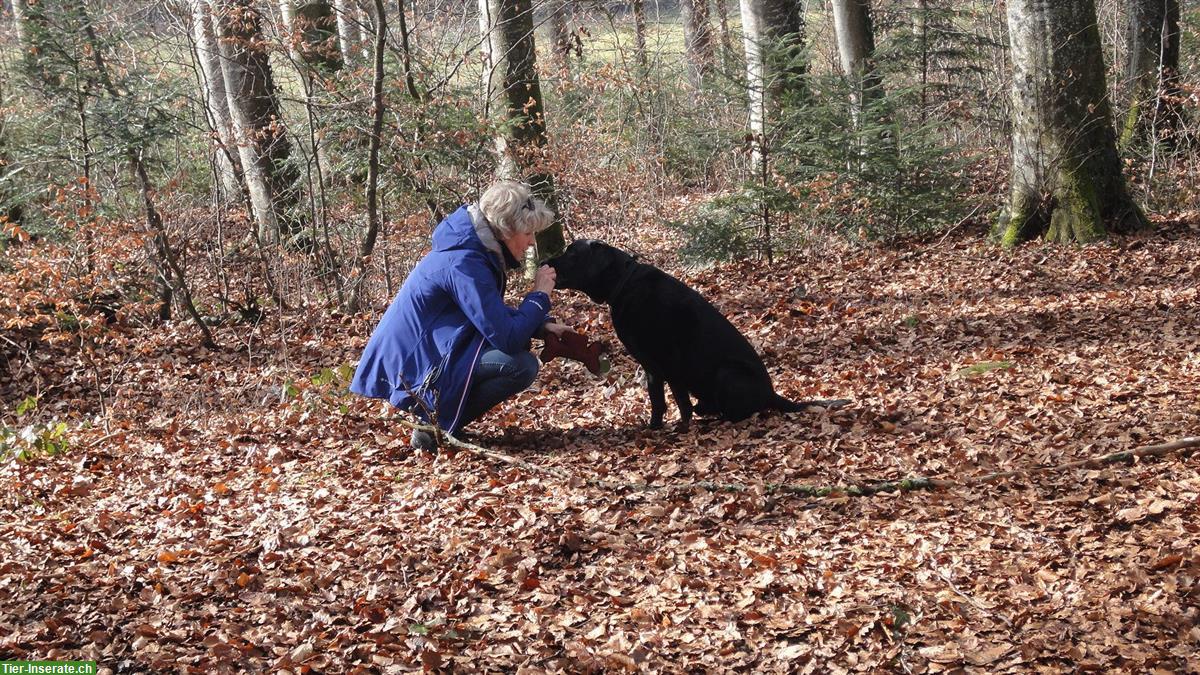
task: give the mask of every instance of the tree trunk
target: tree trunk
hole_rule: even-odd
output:
[[[292,30],[294,15],[293,0],[279,0],[279,4],[281,16],[285,32]]]
[[[0,81],[0,219],[5,218],[11,223],[19,224],[23,216],[23,208],[21,202],[21,198],[6,189],[6,181],[1,177],[10,177],[20,172],[8,150],[8,136],[13,129],[7,122],[7,113],[11,101],[4,83]],[[15,3],[22,0],[14,0]]]
[[[294,22],[294,13],[293,0],[279,0],[279,4],[281,25],[281,35],[286,45],[289,54],[294,60],[301,58],[296,48],[296,38]]]
[[[543,101],[536,66],[533,15],[531,0],[479,0],[483,56],[485,106],[489,117],[506,130],[497,136],[497,149],[500,159],[499,176],[505,178],[522,179],[529,183],[537,195],[553,209],[557,210],[554,180],[545,165],[546,130]],[[561,224],[557,224],[538,234],[537,242],[541,256],[553,255],[565,248]]]
[[[747,82],[750,105],[749,124],[753,142],[754,163],[757,167],[763,159],[767,144],[781,105],[787,100],[803,93],[806,66],[802,59],[803,54],[805,26],[799,3],[792,0],[741,0],[740,4],[746,57]]]
[[[361,49],[365,51],[367,45],[372,45],[377,27],[377,20],[378,12],[370,1],[365,5],[357,0],[353,0],[353,6],[357,19],[358,41]]]
[[[727,4],[727,0],[714,0],[714,6],[716,10],[720,32],[720,38],[722,53],[722,62],[727,69],[730,69],[731,62],[735,62],[735,57],[733,44],[729,22],[729,13]],[[798,15],[801,11],[799,0],[792,3]]]
[[[646,34],[645,0],[631,0],[632,10],[634,16],[635,30],[635,55],[636,61],[643,75],[648,72],[648,64]]]
[[[352,63],[355,55],[354,18],[352,11],[353,6],[349,0],[333,0],[334,10],[336,14],[338,41],[343,61],[348,65]]]
[[[261,239],[303,247],[312,243],[299,240],[304,225],[295,212],[299,197],[299,171],[290,160],[290,143],[284,127],[262,31],[262,17],[251,0],[212,0],[224,79],[247,188]]]
[[[359,254],[352,277],[353,283],[346,309],[351,313],[359,311],[369,261],[374,249],[380,226],[378,203],[379,156],[384,116],[383,86],[384,82],[384,54],[387,31],[385,10],[382,0],[375,0],[375,25],[376,31],[373,49],[372,114],[372,127],[368,157],[368,172],[366,192],[368,219],[368,228],[360,247]]]
[[[168,289],[163,295],[168,312],[170,299],[175,291],[180,292],[185,310],[189,315],[201,334],[201,344],[208,348],[215,348],[216,344],[211,332],[196,308],[182,268],[174,251],[169,242],[161,216],[156,207],[153,198],[155,193],[140,155],[135,151],[130,153],[131,168],[138,182],[143,201],[144,213],[148,227],[154,234],[154,242],[159,260],[161,281]]]
[[[242,172],[224,78],[208,0],[190,0],[192,15],[191,30],[202,82],[202,95],[204,107],[214,133],[216,142],[213,152],[213,159],[226,200],[241,201],[242,189]]]
[[[832,0],[836,36],[841,66],[851,88],[851,97],[856,119],[865,105],[882,95],[882,81],[875,69],[872,61],[875,47],[869,0]]]
[[[303,63],[330,73],[340,70],[346,62],[339,30],[339,16],[332,4],[325,0],[306,2],[296,7],[292,13],[291,26],[292,37],[289,44],[294,54],[298,54]]]
[[[708,10],[708,0],[678,0],[683,22],[686,56],[688,67],[688,77],[693,87],[699,89],[710,71],[714,60],[713,40]]]
[[[25,4],[27,0],[12,0],[12,7],[14,29],[21,54],[24,55],[28,53],[29,47]]]
[[[570,69],[570,56],[573,49],[573,39],[568,27],[568,4],[566,0],[557,0],[550,5],[549,25],[551,36],[551,49],[556,65],[569,75]]]
[[[1179,106],[1172,100],[1180,96],[1179,77],[1180,40],[1180,5],[1178,0],[1130,0],[1126,35],[1127,49],[1126,78],[1130,86],[1129,106],[1123,127],[1121,141],[1122,148],[1134,141],[1146,139],[1152,132],[1168,139],[1178,127],[1181,121]]]
[[[1006,247],[1040,236],[1055,242],[1087,242],[1104,236],[1107,228],[1121,233],[1145,226],[1145,218],[1128,193],[1117,152],[1106,88],[1099,32],[1093,0],[1008,0],[1007,9],[1013,72],[1013,121],[1011,189],[1008,205],[997,226],[997,233]]]

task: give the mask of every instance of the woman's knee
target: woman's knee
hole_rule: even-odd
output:
[[[532,354],[532,352],[525,351],[518,354],[514,359],[514,364],[515,368],[514,379],[520,383],[520,389],[528,388],[535,381],[540,369],[540,363],[537,357]]]

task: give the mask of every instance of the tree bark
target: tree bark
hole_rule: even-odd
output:
[[[1126,78],[1130,87],[1130,97],[1121,136],[1121,146],[1125,147],[1134,141],[1146,139],[1151,132],[1169,138],[1182,122],[1179,107],[1173,100],[1180,96],[1179,77],[1180,42],[1180,0],[1130,0],[1126,37],[1127,51]]]
[[[1055,242],[1087,242],[1103,237],[1107,231],[1126,232],[1145,226],[1145,217],[1129,195],[1118,157],[1107,97],[1099,32],[1093,0],[1008,0],[1007,10],[1013,69],[1012,111],[1012,165],[1009,203],[997,226],[997,233],[1006,247],[1040,236]]]
[[[386,47],[387,24],[383,0],[375,0],[375,25],[376,31],[373,48],[372,113],[372,127],[368,157],[368,172],[366,192],[368,219],[368,228],[361,245],[353,276],[353,284],[347,305],[348,312],[357,312],[360,307],[368,264],[374,248],[380,227],[378,202],[379,157],[384,116],[383,86],[385,73],[384,68],[384,51]]]
[[[353,7],[357,18],[358,42],[361,50],[365,51],[367,45],[372,45],[377,27],[376,22],[378,13],[371,1],[364,4],[356,0],[352,0]]]
[[[869,0],[832,0],[836,36],[841,66],[851,89],[851,97],[857,118],[864,106],[882,95],[882,81],[873,64],[873,57],[875,48]]]
[[[643,75],[648,72],[648,64],[646,36],[645,0],[631,0],[632,10],[634,18],[635,28],[635,59]]]
[[[570,68],[570,55],[574,48],[573,39],[568,27],[568,0],[557,0],[552,2],[550,8],[549,24],[551,36],[552,47],[551,52],[557,65],[565,72],[569,74]]]
[[[336,15],[338,41],[343,61],[348,65],[352,63],[355,57],[354,18],[352,11],[353,5],[347,0],[333,0],[333,4]]]
[[[241,201],[242,189],[242,172],[224,78],[208,0],[190,0],[192,16],[191,30],[202,82],[203,104],[215,136],[213,159],[224,194],[228,200]]]
[[[12,0],[11,5],[15,35],[22,55],[27,54],[29,49],[26,12],[25,4],[27,0]]]
[[[339,30],[339,16],[332,4],[325,0],[319,0],[305,3],[295,8],[292,13],[289,47],[294,55],[298,55],[303,63],[331,73],[340,70],[346,63]]]
[[[294,22],[294,13],[293,0],[278,0],[281,24],[281,35],[285,43],[289,54],[295,61],[301,57],[296,48],[296,38]]]
[[[682,14],[689,82],[697,89],[701,88],[712,67],[714,59],[713,39],[708,10],[708,0],[679,0],[679,7]]]
[[[530,0],[479,0],[484,72],[484,102],[488,115],[505,130],[497,136],[497,150],[500,160],[498,175],[503,178],[523,179],[530,184],[536,194],[556,211],[557,205],[553,176],[547,170],[544,160],[546,133],[543,98],[537,73],[532,4]],[[538,252],[543,256],[553,255],[565,248],[561,224],[557,223],[537,235]]]
[[[262,32],[262,17],[252,0],[212,0],[223,74],[247,188],[260,237],[266,241],[280,242],[303,248],[312,244],[301,240],[303,224],[296,212],[299,195],[299,171],[290,160],[291,148],[282,117]]]
[[[803,93],[807,67],[802,58],[805,35],[805,26],[799,3],[792,0],[741,0],[740,7],[743,29],[749,100],[749,125],[753,143],[754,162],[756,166],[760,164],[767,149],[766,145],[782,103],[790,98]]]
[[[714,0],[714,5],[717,14],[722,54],[722,62],[728,70],[731,62],[735,60],[733,42],[729,22],[729,13],[727,4],[727,0]],[[797,16],[802,11],[799,0],[792,3],[796,10]]]

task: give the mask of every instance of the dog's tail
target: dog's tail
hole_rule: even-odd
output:
[[[792,401],[775,393],[774,408],[783,412],[800,412],[815,408],[822,408],[828,410],[834,410],[845,406],[852,402],[850,399],[819,399],[800,401]]]

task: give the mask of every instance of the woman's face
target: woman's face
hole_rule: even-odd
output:
[[[531,233],[514,232],[512,235],[503,241],[504,244],[515,259],[519,261],[523,260],[526,251],[533,243],[535,239],[535,235]]]

